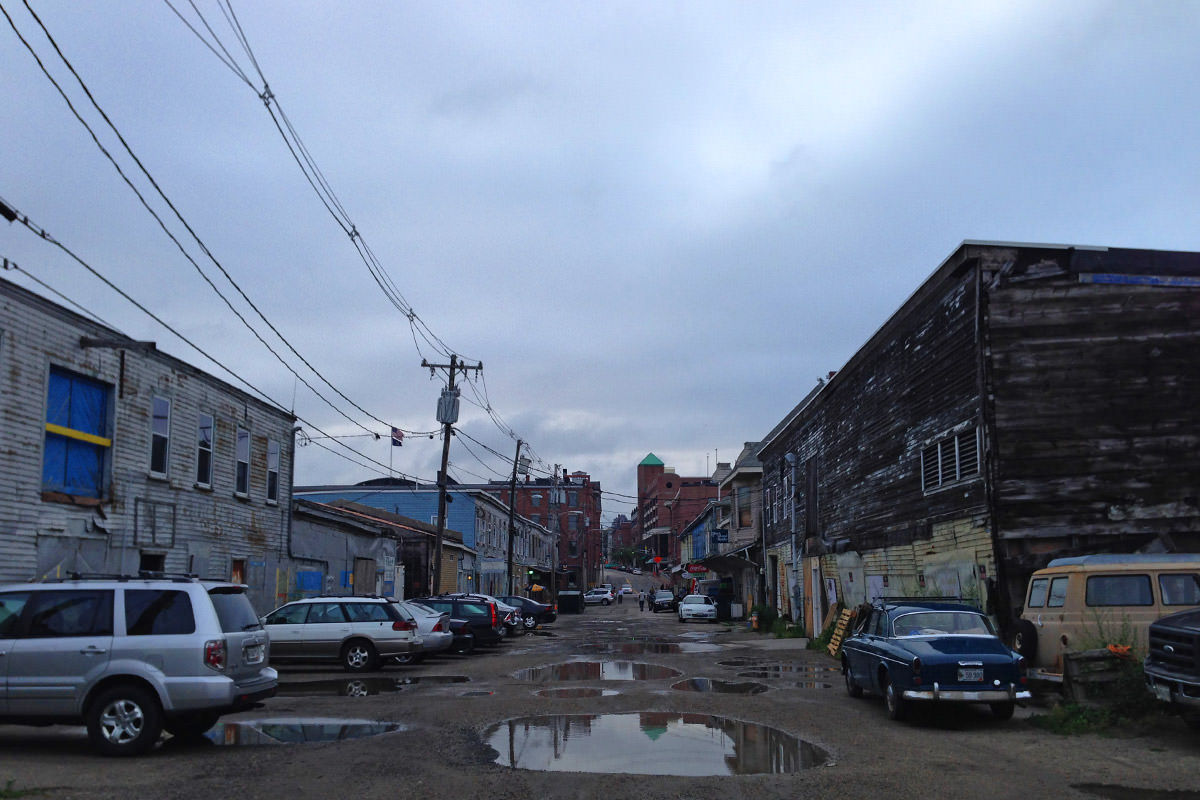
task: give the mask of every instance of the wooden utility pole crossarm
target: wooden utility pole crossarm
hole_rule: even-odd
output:
[[[441,574],[443,539],[446,526],[447,486],[447,475],[450,441],[453,434],[453,424],[457,422],[459,405],[458,392],[455,384],[456,372],[470,370],[481,371],[483,366],[481,362],[471,367],[459,361],[456,355],[452,353],[449,364],[432,364],[423,359],[421,366],[430,369],[432,375],[438,369],[449,369],[448,384],[439,401],[437,419],[443,426],[443,445],[440,469],[438,475],[439,496],[436,539],[432,579],[430,583],[432,595],[441,594]]]

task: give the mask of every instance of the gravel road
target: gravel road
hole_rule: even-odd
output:
[[[284,693],[257,710],[225,719],[231,721],[271,718],[347,718],[400,723],[401,731],[367,738],[306,744],[214,746],[167,741],[153,753],[137,759],[105,759],[91,754],[81,729],[0,726],[0,790],[36,790],[50,798],[222,798],[278,800],[414,797],[478,799],[663,798],[921,798],[1119,798],[1200,800],[1200,737],[1171,717],[1129,735],[1061,737],[1031,726],[1029,716],[1043,709],[1019,709],[1013,721],[996,722],[984,707],[937,710],[905,723],[890,723],[878,698],[850,699],[828,656],[796,647],[796,641],[767,639],[738,626],[678,623],[673,615],[639,612],[635,601],[561,617],[553,626],[468,657],[444,656],[413,666],[388,668],[353,686],[345,673],[313,668],[283,668]],[[818,747],[826,754],[823,765],[793,773],[703,777],[536,771],[503,767],[483,738],[490,725],[528,715],[619,714],[632,712],[673,712],[717,716],[771,726]],[[672,690],[679,678],[532,683],[514,678],[516,671],[573,660],[598,662],[618,660],[671,667],[687,677],[763,684],[771,688],[755,695]],[[542,697],[537,690],[568,686],[609,688],[608,697]],[[381,684],[390,690],[364,696],[339,696]],[[675,752],[662,758],[686,766],[690,758]],[[467,681],[434,682],[454,675]]]

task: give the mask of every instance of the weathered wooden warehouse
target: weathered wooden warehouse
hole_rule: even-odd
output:
[[[777,425],[758,450],[763,466],[765,536],[769,552],[782,554],[774,578],[790,589],[785,598],[812,625],[835,597],[852,603],[880,594],[956,593],[986,603],[1003,620],[1021,600],[1026,577],[1054,556],[1137,551],[1200,552],[1200,253],[968,242],[959,247],[852,358]]]
[[[187,572],[245,582],[258,609],[269,609],[276,596],[278,565],[286,558],[291,499],[294,416],[159,350],[152,343],[139,342],[9,282],[0,280],[0,367],[5,381],[0,400],[0,423],[5,433],[0,473],[0,580],[29,580],[73,571],[133,573],[141,569]]]

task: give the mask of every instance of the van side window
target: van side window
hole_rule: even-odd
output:
[[[54,591],[31,592],[28,630],[26,635],[32,637],[48,637],[112,635],[112,592],[99,590],[74,590]]]
[[[1085,602],[1087,606],[1148,606],[1154,604],[1150,575],[1131,575],[1089,576],[1086,581]]]
[[[127,634],[131,636],[148,635],[178,635],[195,633],[196,628],[190,596],[184,591],[142,590],[126,589],[125,594],[125,614]]]
[[[11,592],[0,595],[0,637],[11,637],[15,635],[20,616],[29,596],[29,592]]]
[[[1037,578],[1032,581],[1030,587],[1029,597],[1027,605],[1030,608],[1040,608],[1045,606],[1049,583],[1048,578]]]
[[[1200,605],[1200,574],[1160,574],[1159,579],[1160,591],[1163,605]]]
[[[1069,582],[1069,576],[1062,576],[1051,579],[1050,588],[1047,604],[1048,607],[1059,608],[1065,606]]]

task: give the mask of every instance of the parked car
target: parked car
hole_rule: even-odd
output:
[[[513,636],[522,625],[520,609],[492,595],[480,593],[469,593],[456,592],[446,593],[441,596],[454,597],[482,598],[494,604],[498,616],[502,624],[502,631],[504,636]]]
[[[440,595],[435,597],[418,598],[419,602],[434,609],[448,614],[454,619],[465,620],[473,633],[476,645],[497,645],[504,639],[504,627],[494,602],[480,596],[448,595]]]
[[[861,696],[864,689],[883,696],[891,719],[905,719],[911,702],[964,702],[987,703],[997,719],[1011,719],[1016,701],[1030,698],[1024,658],[1007,647],[998,637],[990,619],[974,607],[958,602],[945,602],[919,598],[882,600],[867,608],[853,634],[842,643],[842,666],[847,692],[853,697]]]
[[[404,665],[418,663],[427,656],[443,652],[452,646],[454,635],[450,628],[450,616],[415,601],[397,601],[396,606],[403,616],[416,624],[421,640],[421,645],[419,650],[394,657],[395,662]]]
[[[263,622],[271,639],[271,661],[278,663],[337,662],[347,671],[360,672],[377,669],[383,661],[419,651],[422,643],[416,623],[404,617],[396,608],[390,597],[319,595],[290,602],[266,615]]]
[[[11,724],[84,724],[91,744],[105,756],[127,756],[150,751],[164,730],[176,736],[197,736],[212,727],[222,715],[250,708],[277,692],[277,671],[269,667],[271,644],[240,584],[199,580],[191,576],[146,573],[140,576],[76,576],[67,580],[0,586],[0,649],[6,681],[0,684],[0,722]]]
[[[584,595],[583,598],[585,604],[598,604],[608,606],[616,599],[610,590],[602,588],[595,588],[587,591]]]
[[[449,651],[461,655],[467,655],[473,652],[476,639],[469,621],[464,619],[458,619],[451,617],[449,623],[453,638]]]
[[[1178,712],[1191,728],[1200,730],[1200,608],[1166,615],[1149,626],[1149,651],[1143,665],[1146,683],[1149,689],[1158,699]]]
[[[1063,673],[1063,653],[1116,643],[1130,645],[1143,655],[1149,646],[1148,631],[1151,623],[1172,612],[1200,607],[1200,554],[1107,554],[1053,559],[1046,568],[1036,571],[1029,580],[1023,610],[1015,625],[1012,646],[1026,658],[1032,674],[1055,679]],[[1113,636],[1128,636],[1132,641],[1115,642]]]
[[[715,623],[717,619],[717,608],[715,602],[710,596],[692,594],[684,596],[679,602],[677,609],[678,618],[681,623],[694,619],[700,619],[709,620]]]
[[[635,568],[630,569],[631,574],[638,575],[642,575],[643,573],[641,569]]]
[[[673,611],[677,602],[674,594],[668,590],[656,590],[652,595],[650,607],[652,611],[656,612],[661,611]]]
[[[503,601],[518,608],[522,623],[526,630],[533,630],[541,624],[547,624],[555,622],[557,618],[557,611],[552,604],[541,603],[522,596],[506,595],[499,598]]]

